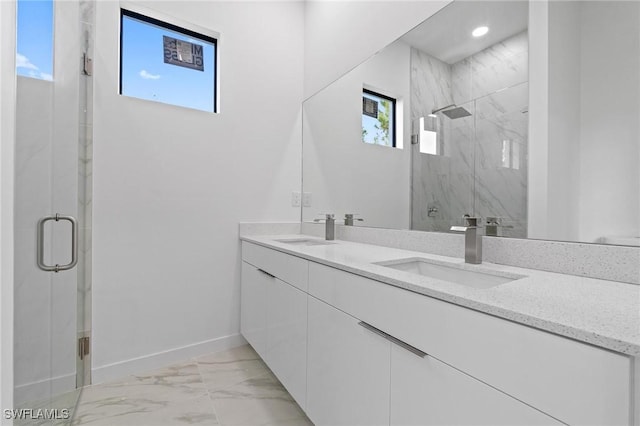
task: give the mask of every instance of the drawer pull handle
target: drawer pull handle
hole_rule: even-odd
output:
[[[364,328],[380,336],[401,347],[418,356],[422,358],[426,357],[428,354],[400,340],[371,325],[365,322],[361,321],[357,324]]]
[[[259,271],[268,276],[272,278],[276,278],[275,276],[269,273],[262,269],[258,268],[258,272]]]

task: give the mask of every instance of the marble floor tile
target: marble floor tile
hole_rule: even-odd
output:
[[[273,374],[249,345],[225,351],[200,357],[143,374],[132,375],[120,380],[84,388],[72,422],[74,426],[88,425],[107,426],[133,425],[137,426],[186,425],[285,425],[313,425]]]
[[[269,372],[261,376],[250,379],[226,389],[210,392],[210,396],[220,420],[223,425],[245,426],[254,425],[281,425],[285,424],[312,425],[303,412],[273,374]]]
[[[58,395],[46,400],[29,402],[21,405],[19,408],[38,410],[38,409],[49,410],[53,409],[59,411],[59,418],[55,419],[30,419],[15,419],[13,423],[16,426],[62,426],[69,425],[71,421],[71,418],[63,418],[62,410],[67,410],[70,416],[72,414],[77,403],[80,392],[77,388],[76,390]]]
[[[166,367],[144,374],[133,375],[136,385],[141,387],[144,392],[147,386],[152,386],[154,390],[160,388],[172,393],[178,393],[183,394],[187,397],[193,394],[199,394],[206,390],[196,362],[187,362]]]
[[[253,349],[250,346],[247,345],[216,354],[207,355],[196,359],[200,373],[205,385],[209,391],[214,391],[226,388],[230,386],[235,385],[251,378],[263,375],[269,371],[268,367],[264,363]]]
[[[210,400],[206,393],[191,399],[178,401],[156,400],[152,394],[145,399],[137,398],[133,399],[124,397],[104,400],[104,404],[100,404],[84,407],[82,402],[72,425],[121,426],[129,426],[194,425],[219,425],[218,421]]]

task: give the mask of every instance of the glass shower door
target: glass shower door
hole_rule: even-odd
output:
[[[86,221],[86,135],[90,133],[86,119],[87,85],[89,81],[83,74],[83,52],[86,48],[85,26],[81,21],[84,10],[77,1],[38,1],[17,1],[17,71],[15,199],[14,400],[15,408],[24,410],[16,414],[22,424],[46,424],[51,420],[57,424],[71,418],[79,393],[78,389],[84,384],[83,361],[79,361],[79,338],[84,330],[84,297],[87,247],[85,243],[88,228]]]

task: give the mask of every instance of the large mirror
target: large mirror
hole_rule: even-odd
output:
[[[451,226],[462,224],[464,215],[481,216],[486,235],[631,245],[640,245],[640,2],[617,1],[552,1],[547,3],[519,1],[454,1],[436,14],[303,103],[303,190],[313,202],[302,210],[303,221],[312,221],[322,212],[359,215],[354,225],[426,231],[448,232]]]

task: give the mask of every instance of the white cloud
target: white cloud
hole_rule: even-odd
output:
[[[30,77],[49,81],[53,81],[53,75],[40,71],[38,67],[32,63],[27,57],[21,54],[17,53],[16,56],[16,68],[20,68],[29,69],[28,74]]]
[[[160,79],[161,76],[152,74],[143,69],[139,73],[140,77],[141,77],[144,79],[148,79],[155,80]]]
[[[17,52],[16,57],[16,67],[19,68],[23,68],[32,70],[36,70],[40,69],[37,66],[30,62],[30,60],[25,56]]]

